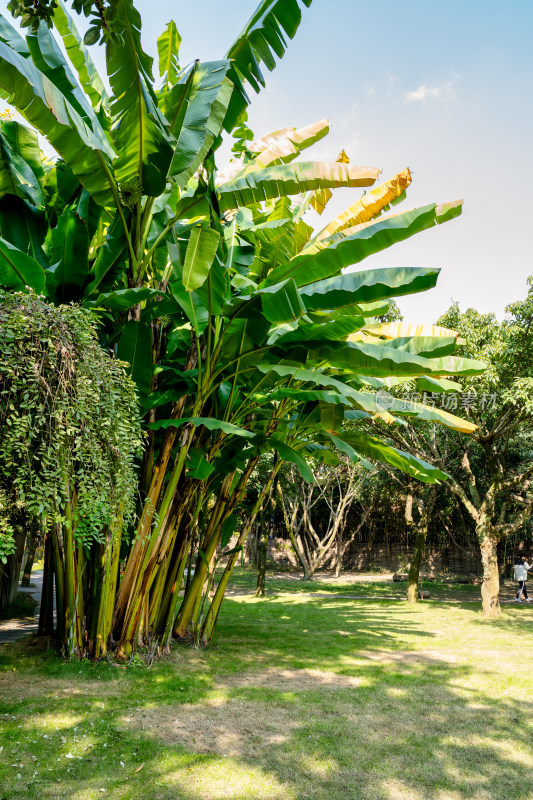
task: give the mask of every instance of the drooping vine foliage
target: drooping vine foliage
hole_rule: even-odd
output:
[[[94,320],[88,310],[73,306],[51,306],[35,295],[0,292],[0,479],[8,485],[28,514],[46,518],[51,523],[61,523],[69,492],[75,492],[73,515],[75,537],[87,546],[99,540],[122,504],[126,523],[133,517],[136,483],[134,458],[142,443],[134,385],[119,361],[110,357],[98,344]]]

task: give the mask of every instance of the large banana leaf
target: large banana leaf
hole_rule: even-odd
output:
[[[301,20],[301,11],[300,2],[308,8],[313,0],[262,0],[249,21],[227,52],[227,56],[232,62],[232,67],[228,76],[235,85],[224,124],[226,130],[231,133],[238,119],[245,110],[249,101],[244,85],[247,81],[257,93],[265,81],[259,65],[262,60],[270,71],[275,67],[274,53],[280,59],[285,53],[285,35],[293,39]]]
[[[346,273],[300,287],[300,293],[308,310],[329,310],[358,303],[373,302],[387,298],[420,292],[434,287],[440,270],[428,268],[387,268]]]
[[[0,200],[0,236],[18,249],[30,256],[40,263],[43,268],[48,268],[49,264],[42,247],[47,231],[45,215],[36,209],[32,205],[18,197],[9,194]]]
[[[17,290],[25,290],[26,286],[31,287],[35,292],[39,294],[43,292],[45,284],[45,272],[39,263],[34,259],[19,250],[10,243],[5,240],[0,238],[0,285]]]
[[[179,75],[179,67],[178,56],[181,42],[181,38],[175,23],[172,19],[167,25],[166,29],[157,40],[157,45],[159,60],[159,75],[165,78],[166,85],[172,85],[177,82]]]
[[[121,217],[117,210],[113,220],[107,230],[103,245],[99,249],[96,259],[92,267],[90,277],[91,281],[86,290],[87,297],[104,288],[110,288],[117,276],[122,270],[125,264],[127,248]]]
[[[403,194],[411,182],[411,171],[407,168],[400,173],[370,191],[331,222],[313,238],[312,242],[320,241],[348,228],[374,219],[388,205]]]
[[[184,77],[183,84],[185,92],[179,91],[181,87],[177,86],[168,94],[165,103],[165,112],[169,120],[172,133],[178,139],[168,174],[183,188],[203,161],[221,131],[233,87],[227,76],[231,63],[225,60],[201,63],[195,67],[190,85]],[[184,113],[180,115],[180,108],[185,101]]]
[[[234,435],[246,438],[253,438],[254,434],[236,425],[217,419],[206,417],[195,417],[191,418],[186,418],[162,420],[149,424],[147,427],[153,430],[167,429],[170,427],[180,427],[184,424],[191,423],[196,427],[203,426],[208,430],[213,431],[221,431],[228,435]]]
[[[130,194],[139,196],[141,192],[150,196],[159,196],[165,189],[167,175],[173,152],[172,141],[167,133],[165,121],[157,107],[157,102],[152,89],[152,59],[142,49],[140,35],[141,19],[131,0],[116,0],[116,13],[124,28],[121,37],[110,41],[107,46],[107,61],[109,78],[113,94],[111,110],[115,120],[113,135],[118,157],[114,165],[117,182]]]
[[[359,262],[368,256],[387,248],[397,242],[402,241],[447,219],[449,208],[434,204],[379,219],[375,222],[367,223],[337,234],[332,239],[322,241],[305,250],[285,264],[271,271],[265,281],[267,285],[279,282],[287,277],[294,277],[297,285],[302,286],[340,273],[342,269]],[[460,214],[461,206],[453,203],[454,215]]]
[[[86,223],[77,212],[77,208],[73,206],[65,210],[58,219],[57,225],[49,231],[45,244],[45,248],[50,262],[53,266],[47,273],[47,291],[50,297],[55,297],[60,303],[78,299],[89,274],[88,252],[89,246],[89,236],[88,227]]]
[[[289,128],[282,131],[270,134],[263,138],[250,143],[247,149],[258,154],[246,171],[257,168],[267,167],[273,162],[278,161],[284,163],[288,163],[297,157],[301,151],[311,146],[329,133],[329,119],[322,119],[301,129]]]
[[[7,194],[11,194],[27,200],[35,207],[41,209],[44,203],[44,198],[42,188],[44,177],[36,132],[14,120],[5,120],[0,122],[0,198]]]
[[[202,286],[208,276],[216,254],[220,237],[218,232],[210,228],[194,227],[191,233],[186,252],[183,267],[182,282],[186,291],[191,292]]]
[[[82,39],[72,18],[67,9],[63,0],[57,0],[57,5],[54,11],[54,24],[62,38],[65,49],[70,60],[77,72],[80,83],[91,101],[93,108],[97,108],[101,104],[107,109],[109,102],[109,98],[102,80],[96,68],[89,52]]]
[[[380,169],[342,164],[335,162],[298,162],[293,164],[274,166],[253,170],[217,187],[220,209],[227,210],[256,203],[283,195],[291,195],[317,188],[330,187],[344,187],[369,186],[376,180]]]
[[[448,476],[440,470],[421,459],[388,445],[376,438],[363,433],[352,431],[343,431],[337,437],[347,443],[358,453],[380,462],[388,464],[399,469],[403,472],[425,483],[435,484],[447,480]]]
[[[41,21],[37,29],[28,31],[26,40],[33,62],[42,75],[46,76],[57,88],[68,102],[80,115],[91,130],[100,130],[100,123],[86,95],[78,84],[69,64],[65,58],[50,30],[45,22]]]
[[[0,42],[0,95],[17,108],[28,121],[49,140],[52,145],[99,204],[108,206],[114,200],[102,164],[102,159],[114,157],[113,151],[101,129],[90,129],[85,122],[57,88],[37,70],[31,61]]]
[[[428,358],[434,358],[454,354],[456,347],[456,338],[452,337],[410,336],[387,340],[383,343],[387,347],[391,347],[402,351],[416,354]],[[365,342],[375,344],[376,340],[371,337],[366,337]],[[356,341],[357,334],[348,337],[348,341]]]
[[[395,321],[386,323],[380,322],[372,323],[365,325],[365,331],[377,336],[389,339],[394,339],[402,337],[423,336],[429,336],[433,337],[437,336],[452,337],[458,338],[457,332],[450,329],[438,326],[400,321]]]
[[[426,359],[420,356],[388,347],[384,344],[378,344],[329,342],[309,351],[309,356],[312,360],[320,362],[326,361],[334,367],[355,371],[363,375],[382,377],[393,376],[414,376],[433,375],[437,376],[462,375],[476,375],[484,372],[486,365],[478,361],[451,356],[431,359]],[[287,358],[300,357],[298,353],[288,349]]]

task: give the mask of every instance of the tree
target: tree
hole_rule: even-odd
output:
[[[359,525],[345,541],[344,534],[350,510],[358,494],[361,477],[361,465],[355,464],[345,456],[338,459],[335,465],[329,457],[326,463],[313,464],[314,483],[302,484],[293,465],[288,465],[277,484],[278,494],[285,524],[291,543],[304,571],[303,579],[308,580],[331,556],[332,549],[336,547],[336,573],[340,574],[344,552],[370,514],[371,505],[365,510]]]
[[[302,216],[311,207],[323,208],[326,192],[336,187],[369,187],[377,180],[379,169],[353,166],[344,159],[326,164],[295,159],[328,132],[327,119],[301,129],[288,128],[257,140],[247,127],[245,80],[257,91],[264,81],[259,64],[272,68],[301,21],[301,3],[264,0],[222,61],[178,65],[180,37],[172,21],[158,41],[160,86],[152,79],[152,60],[141,47],[139,15],[130,0],[113,2],[113,18],[123,35],[105,37],[110,98],[61,0],[52,17],[68,59],[43,21],[23,39],[4,19],[0,28],[0,91],[55,148],[60,159],[43,159],[34,130],[10,119],[1,123],[0,222],[0,282],[12,290],[33,289],[55,304],[76,301],[101,316],[100,343],[129,364],[141,407],[147,439],[140,476],[141,505],[124,572],[115,598],[112,560],[103,567],[112,615],[98,639],[97,658],[111,645],[121,657],[130,655],[137,643],[157,638],[166,649],[172,637],[210,641],[236,553],[232,557],[204,614],[206,583],[212,585],[217,552],[236,530],[236,510],[261,455],[271,450],[309,476],[303,452],[313,444],[337,448],[356,462],[368,452],[432,483],[443,475],[428,464],[353,431],[348,438],[341,430],[344,414],[382,414],[368,386],[374,375],[477,374],[481,365],[463,359],[431,358],[441,345],[429,342],[421,356],[415,344],[352,343],[346,336],[371,327],[392,298],[434,286],[438,272],[431,269],[365,270],[343,275],[342,268],[461,213],[461,203],[435,204],[397,214],[382,214],[404,193],[411,180],[408,169],[370,191],[316,235]],[[217,170],[216,153],[223,131],[235,134],[235,159],[226,173]],[[196,567],[182,598],[180,589],[187,565]],[[271,488],[267,484],[257,500],[256,515]]]
[[[474,523],[481,552],[483,571],[482,596],[484,616],[500,616],[497,543],[517,530],[529,519],[533,508],[533,497],[530,487],[533,476],[531,440],[533,368],[533,282],[530,278],[527,299],[508,305],[504,321],[499,323],[492,314],[483,315],[471,308],[462,314],[456,304],[439,320],[440,324],[454,329],[460,337],[460,353],[485,361],[488,369],[474,379],[464,377],[461,385],[450,382],[435,387],[425,379],[419,383],[418,389],[444,414],[462,407],[470,422],[458,427],[428,429],[417,421],[410,421],[406,430],[389,430],[389,441],[420,457],[429,459],[449,475],[445,486],[459,501]],[[414,405],[412,400],[389,394],[383,399],[392,415],[400,408],[405,412]],[[404,383],[402,389],[412,397],[413,384]]]

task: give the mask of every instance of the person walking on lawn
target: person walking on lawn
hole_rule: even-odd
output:
[[[532,568],[528,563],[525,556],[524,555],[517,557],[514,566],[514,578],[518,583],[518,592],[514,602],[522,602],[522,594],[523,594],[526,602],[531,602],[531,598],[528,597],[526,583],[528,573]]]

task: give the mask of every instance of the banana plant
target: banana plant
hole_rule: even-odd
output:
[[[83,608],[70,611],[80,616],[73,651],[100,658],[111,644],[119,656],[129,656],[138,643],[156,635],[166,648],[173,637],[211,640],[229,576],[252,522],[237,534],[235,512],[262,453],[276,452],[275,466],[288,459],[309,479],[306,455],[310,448],[343,452],[355,461],[384,460],[429,483],[446,479],[443,472],[352,428],[359,419],[374,418],[401,425],[402,413],[460,429],[464,421],[418,404],[386,410],[375,394],[389,379],[440,382],[451,376],[478,374],[484,365],[452,356],[456,339],[382,330],[379,321],[390,299],[434,287],[439,270],[425,268],[342,271],[371,255],[461,213],[461,203],[428,206],[400,213],[387,214],[389,204],[402,197],[411,177],[407,170],[356,201],[338,221],[315,234],[305,214],[323,193],[342,187],[372,187],[380,169],[352,165],[344,153],[332,164],[299,159],[303,152],[328,132],[327,120],[296,130],[290,127],[255,141],[246,126],[246,82],[257,91],[265,83],[260,64],[272,69],[299,25],[302,10],[311,0],[264,0],[222,60],[180,66],[178,29],[172,21],[158,39],[159,79],[154,80],[152,59],[141,47],[141,19],[131,0],[113,0],[114,20],[122,35],[105,37],[108,93],[65,5],[59,0],[51,30],[43,20],[24,38],[0,16],[0,95],[14,105],[30,126],[11,120],[0,122],[0,284],[15,290],[30,288],[53,303],[78,302],[99,315],[102,344],[126,363],[135,382],[147,437],[139,485],[142,501],[118,591],[114,594],[118,533],[105,559],[84,559],[92,585],[106,588],[105,611],[89,632],[83,630]],[[208,607],[203,600],[206,580],[212,581],[215,559],[234,533],[238,541]],[[217,170],[216,153],[224,131],[236,133],[238,158],[226,170]],[[39,150],[37,132],[47,138],[59,157],[47,160]],[[274,469],[251,517],[257,514],[275,476]],[[179,590],[187,573],[186,594]]]

